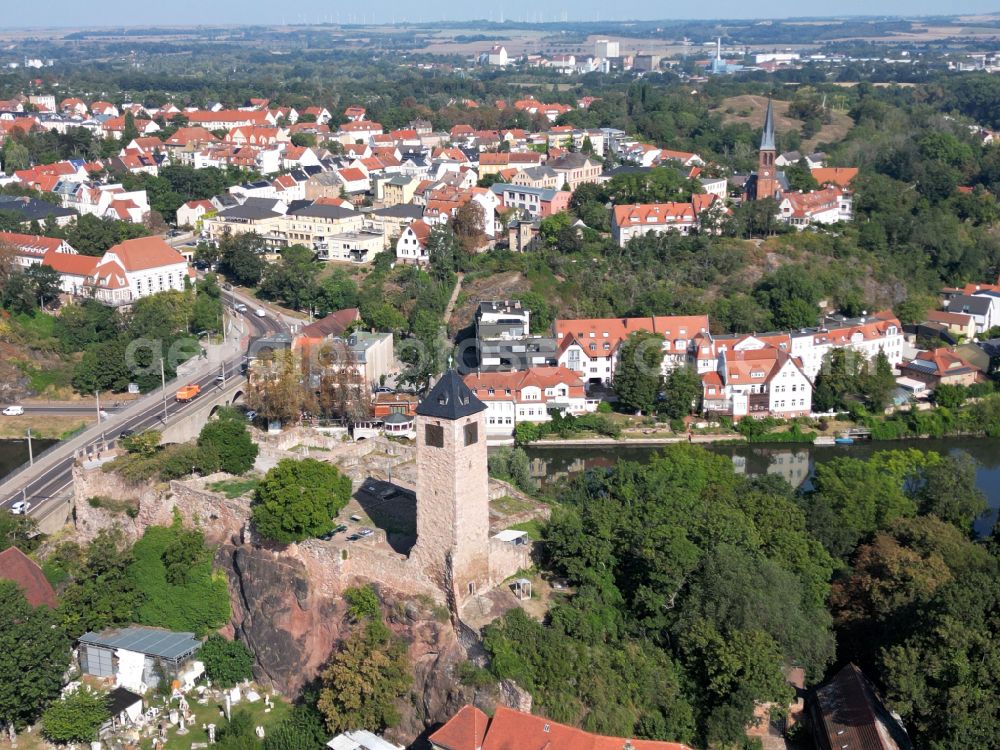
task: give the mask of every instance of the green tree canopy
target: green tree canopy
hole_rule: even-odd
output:
[[[324,534],[333,529],[333,519],[348,502],[352,489],[349,477],[342,475],[335,466],[313,459],[293,460],[284,458],[264,476],[257,488],[252,517],[257,532],[266,538],[282,543],[289,543]]]
[[[88,743],[96,739],[101,726],[110,716],[107,695],[90,689],[89,687],[82,686],[60,700],[54,701],[46,710],[42,718],[42,732],[47,739],[60,744],[71,743]]]
[[[662,349],[663,337],[654,334],[642,333],[633,333],[620,348],[613,383],[615,389],[623,406],[632,410],[648,412],[654,408],[662,381],[661,368],[664,354]]]
[[[59,694],[62,684],[62,677],[70,662],[70,642],[58,627],[56,615],[45,606],[31,608],[17,584],[11,581],[0,579],[0,725],[11,725],[20,728],[34,721],[46,705]]]
[[[257,444],[253,442],[244,419],[232,418],[217,418],[206,423],[199,434],[197,442],[198,446],[215,458],[219,469],[231,474],[243,474],[252,469],[259,450]]]
[[[207,676],[216,685],[223,688],[229,688],[242,681],[252,678],[253,655],[241,641],[229,640],[217,634],[212,634],[206,639],[198,653],[198,658],[204,662]]]

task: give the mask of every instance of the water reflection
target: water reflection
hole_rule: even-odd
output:
[[[772,474],[781,476],[794,487],[807,487],[816,463],[843,456],[865,459],[880,451],[912,448],[943,453],[968,452],[978,464],[977,485],[987,498],[990,511],[974,525],[980,535],[990,534],[1000,508],[1000,439],[947,439],[869,443],[861,443],[851,446],[773,445],[741,445],[707,446],[710,450],[731,457],[737,474],[752,476]],[[627,447],[618,448],[569,446],[556,448],[527,447],[532,474],[542,484],[569,477],[590,469],[613,466],[618,460],[646,462],[661,448]]]

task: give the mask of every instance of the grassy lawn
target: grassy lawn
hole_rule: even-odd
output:
[[[190,750],[193,743],[207,743],[208,739],[207,731],[201,727],[210,723],[216,724],[216,733],[227,722],[221,714],[223,706],[221,701],[210,700],[205,704],[200,704],[188,697],[189,706],[196,719],[189,727],[187,735],[177,735],[175,727],[167,732],[168,739],[164,745],[168,748]],[[279,723],[289,714],[290,706],[282,698],[272,697],[273,707],[269,713],[265,713],[265,707],[263,698],[253,703],[242,701],[233,707],[233,713],[245,711],[250,713],[254,726],[264,726],[265,732]],[[142,740],[140,747],[144,749],[152,748],[152,737]]]
[[[505,495],[490,502],[492,509],[497,512],[504,515],[512,515],[532,510],[536,504],[526,500]]]
[[[209,490],[223,494],[229,499],[233,499],[249,493],[255,490],[260,480],[254,476],[248,478],[236,478],[218,481],[206,486]]]
[[[532,541],[539,541],[543,539],[542,528],[542,524],[543,522],[537,519],[532,519],[532,520],[511,526],[510,528],[515,530],[527,532],[529,537]]]

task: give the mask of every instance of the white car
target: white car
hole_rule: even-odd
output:
[[[255,314],[258,318],[262,318],[266,317],[267,314],[265,310],[261,308],[257,308],[259,309],[256,309]]]
[[[10,508],[11,512],[16,515],[21,515],[26,514],[31,507],[31,503],[27,501],[21,500],[12,504]]]
[[[2,412],[4,416],[20,416],[24,414],[24,408],[21,406],[9,406],[4,408]]]

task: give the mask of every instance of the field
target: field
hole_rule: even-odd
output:
[[[725,122],[744,122],[755,128],[762,128],[768,99],[762,96],[741,95],[724,99],[717,111],[722,111]],[[803,149],[808,150],[814,149],[818,143],[833,143],[843,139],[854,124],[851,118],[845,113],[834,111],[832,115],[832,122],[823,126],[817,135],[808,140],[803,140]],[[788,115],[789,102],[774,100],[774,106],[776,131],[780,134],[800,129],[804,122]]]

